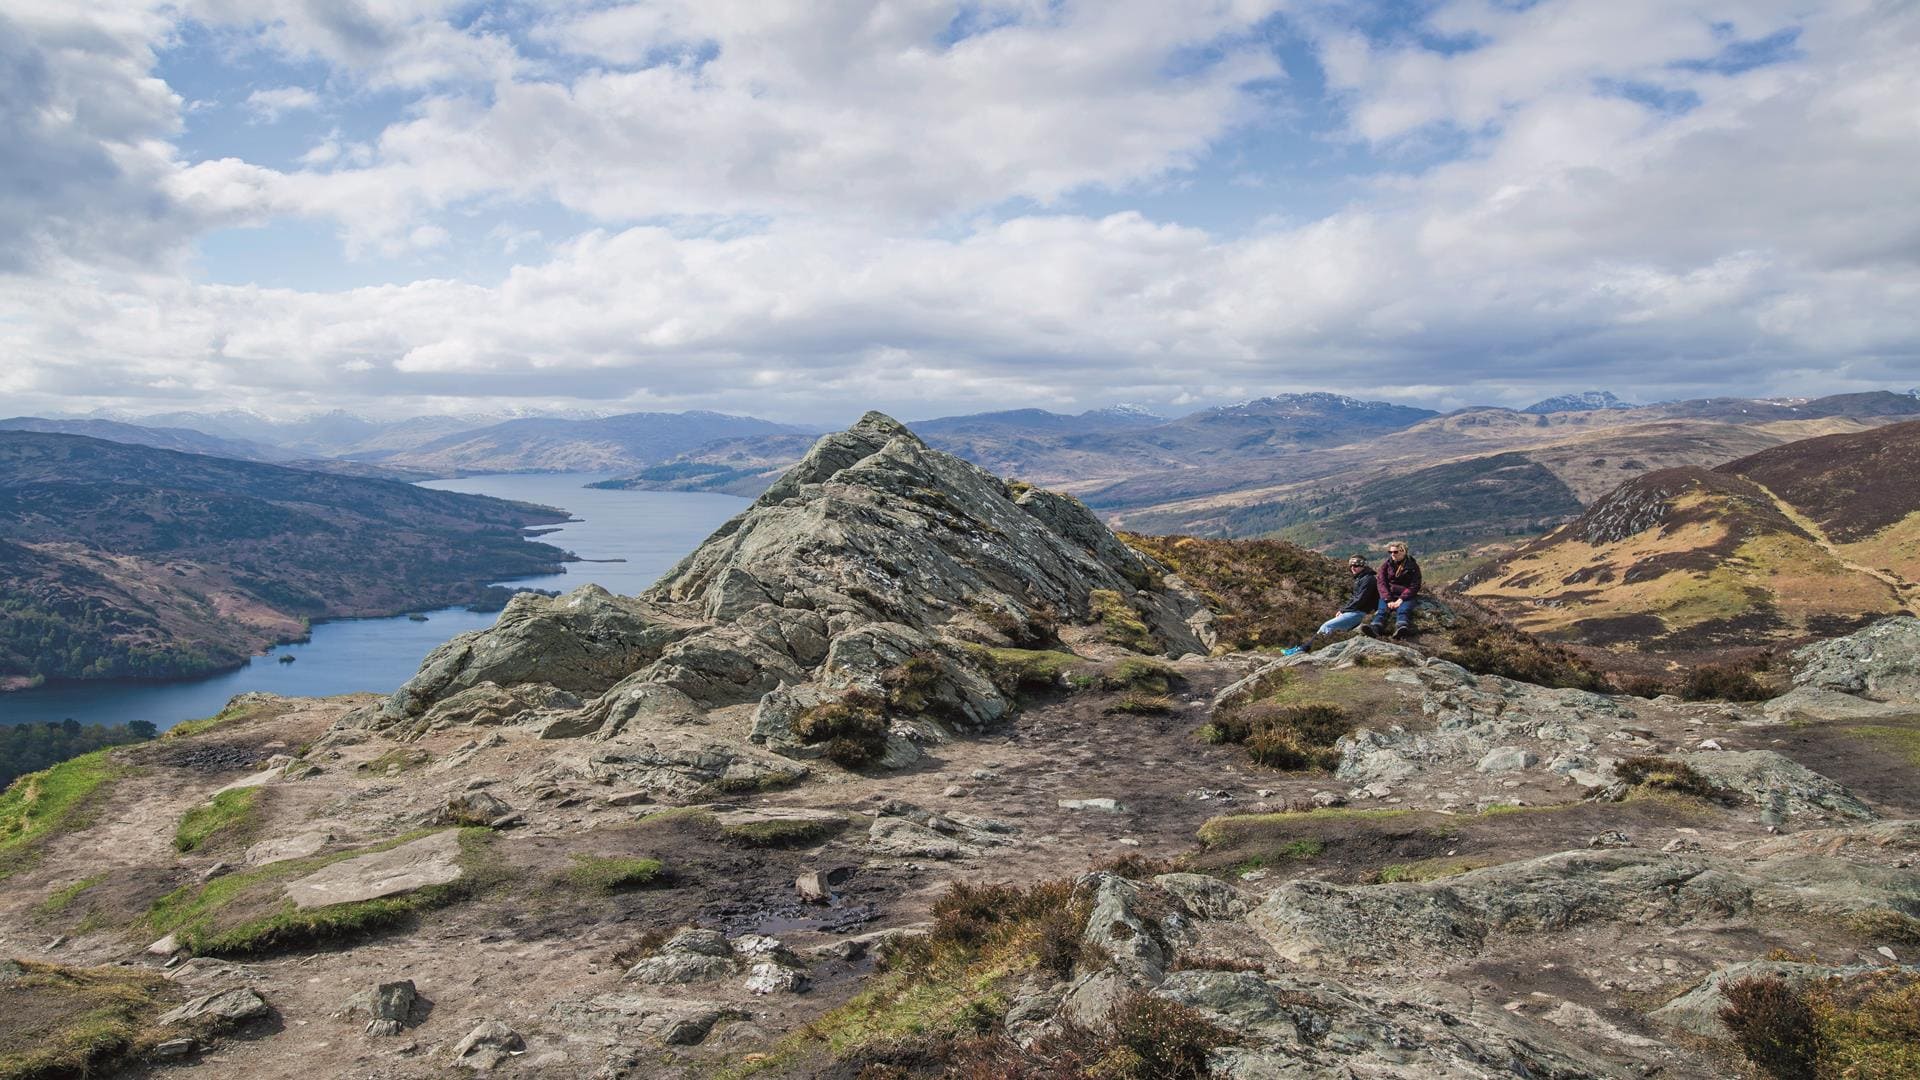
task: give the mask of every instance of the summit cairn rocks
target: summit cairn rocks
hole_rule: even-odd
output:
[[[414,678],[378,706],[351,714],[341,726],[406,736],[461,720],[537,727],[544,736],[646,743],[651,757],[691,755],[722,774],[765,753],[804,760],[822,757],[885,769],[910,766],[929,743],[995,726],[1013,708],[979,647],[1044,645],[1062,628],[1093,627],[1116,618],[1141,628],[1126,644],[1175,656],[1209,651],[1208,609],[1164,567],[1126,545],[1086,507],[1066,496],[1010,484],[953,455],[933,450],[896,420],[870,412],[850,429],[823,438],[789,472],[640,597],[620,597],[590,585],[562,597],[516,596],[493,628],[458,637],[430,655]],[[850,710],[868,742],[857,763],[808,716],[835,707]],[[710,715],[751,706],[746,744],[711,731]],[[608,777],[603,767],[596,776],[652,790],[647,774]]]

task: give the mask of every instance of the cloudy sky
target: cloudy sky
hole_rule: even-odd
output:
[[[291,413],[335,406],[382,415],[509,408],[714,409],[828,423],[880,406],[910,416],[1035,405],[1068,411],[1134,401],[1167,410],[1290,390],[1333,390],[1441,407],[1604,387],[1631,398],[1816,393],[1920,384],[1920,4],[1910,0],[1458,0],[1322,3],[1305,0],[722,0],[467,2],[440,0],[0,0],[0,413],[236,407]]]

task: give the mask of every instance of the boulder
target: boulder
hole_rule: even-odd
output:
[[[632,965],[624,975],[627,980],[652,985],[670,985],[710,981],[731,975],[738,967],[733,947],[722,932],[703,929],[688,929],[680,932],[662,946],[659,952]]]
[[[1718,786],[1747,796],[1759,806],[1763,814],[1778,816],[1775,825],[1790,817],[1819,817],[1867,821],[1878,816],[1846,787],[1787,758],[1772,750],[1689,752],[1675,757]]]
[[[502,1022],[495,1020],[484,1020],[472,1029],[452,1049],[453,1064],[478,1071],[491,1070],[511,1056],[524,1050],[524,1041],[519,1034]]]
[[[1727,985],[1751,978],[1777,978],[1793,985],[1801,985],[1818,980],[1833,979],[1844,980],[1887,969],[1879,965],[1833,966],[1806,963],[1763,960],[1739,963],[1717,969],[1697,986],[1649,1014],[1655,1020],[1697,1035],[1713,1038],[1727,1038],[1730,1034],[1720,1019],[1720,1012],[1729,1003],[1724,993]],[[1909,971],[1920,972],[1920,968],[1908,967]]]

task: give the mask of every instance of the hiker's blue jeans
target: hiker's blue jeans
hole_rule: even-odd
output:
[[[1356,628],[1368,618],[1369,613],[1361,611],[1343,611],[1325,622],[1319,628],[1318,633],[1324,635],[1350,630]]]
[[[1418,600],[1404,600],[1397,609],[1390,609],[1387,605],[1387,600],[1380,601],[1374,622],[1376,625],[1384,628],[1390,614],[1401,627],[1410,627],[1411,616]]]

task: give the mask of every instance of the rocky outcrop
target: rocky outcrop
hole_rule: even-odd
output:
[[[416,676],[377,708],[356,713],[346,725],[408,736],[452,723],[525,725],[549,737],[644,742],[652,754],[749,756],[738,735],[788,758],[817,758],[820,739],[801,724],[808,711],[856,694],[883,712],[889,729],[879,767],[903,767],[952,731],[983,731],[1012,708],[968,646],[1045,643],[1064,631],[1097,636],[1100,625],[1125,624],[1124,644],[1179,655],[1208,649],[1205,606],[1156,563],[1125,545],[1083,505],[1065,496],[1008,484],[957,457],[932,450],[896,421],[871,412],[850,430],[824,437],[800,463],[640,597],[617,597],[591,585],[561,597],[517,596],[494,627],[456,638],[430,655]],[[728,740],[688,732],[734,707],[751,706],[750,727]]]
[[[1793,653],[1796,668],[1793,689],[1762,706],[1768,717],[1782,721],[1838,721],[1873,720],[1912,715],[1920,711],[1920,618],[1901,616],[1880,621],[1853,634],[1804,646]]]

